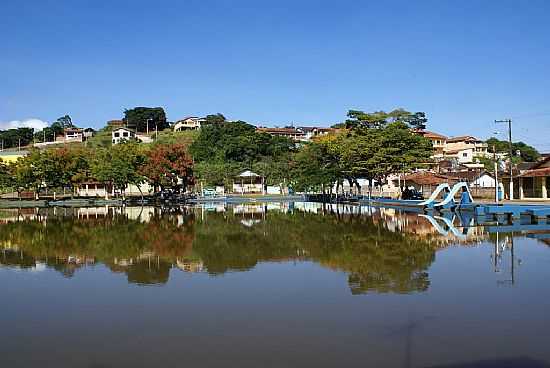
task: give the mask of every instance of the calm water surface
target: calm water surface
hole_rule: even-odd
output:
[[[436,218],[389,210],[350,206],[326,207],[312,203],[275,203],[235,206],[213,205],[166,210],[155,208],[96,208],[0,211],[0,367],[167,367],[184,366],[207,367],[550,367],[550,233],[544,224],[535,232],[510,232],[494,223],[476,227],[472,219],[455,216]]]

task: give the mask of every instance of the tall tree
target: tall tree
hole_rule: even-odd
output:
[[[296,155],[292,167],[292,171],[293,183],[296,189],[302,191],[320,190],[324,193],[331,188],[340,175],[337,159],[328,151],[326,146],[321,144],[313,143],[303,147]]]
[[[161,107],[150,108],[152,107],[136,107],[125,111],[124,112],[124,120],[129,128],[135,129],[139,132],[146,132],[148,128],[150,130],[148,131],[161,130],[165,129],[169,127],[164,109]]]
[[[164,188],[181,189],[184,193],[189,184],[194,184],[193,168],[193,164],[192,160],[188,154],[186,146],[181,144],[175,144],[173,145],[157,145],[147,152],[146,161],[139,171],[156,187]]]
[[[220,113],[216,113],[218,114],[210,114],[205,117],[205,123],[208,124],[221,124],[227,121],[224,115]]]
[[[70,116],[69,115],[65,115],[63,116],[58,118],[54,123],[58,123],[63,129],[68,128],[74,127],[74,125]]]
[[[534,147],[530,146],[525,143],[520,141],[521,142],[514,142],[512,145],[512,151],[516,154],[519,150],[519,156],[521,159],[521,161],[531,162],[535,162],[540,156],[540,154]],[[497,153],[504,153],[509,154],[509,142],[496,139],[497,138],[491,138],[486,141],[491,151],[494,146]]]
[[[91,164],[91,173],[94,178],[100,181],[112,183],[115,188],[123,191],[130,184],[138,185],[144,182],[144,178],[140,171],[141,167],[145,162],[145,156],[137,143],[131,142],[125,142],[120,144],[115,145],[110,148],[99,148],[96,153],[95,157]]]

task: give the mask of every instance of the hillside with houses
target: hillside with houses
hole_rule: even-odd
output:
[[[381,112],[369,113],[351,110],[344,122],[324,126],[291,124],[281,127],[258,124],[254,125],[238,120],[228,120],[221,113],[202,116],[189,116],[170,122],[162,108],[137,107],[124,112],[124,117],[107,121],[101,129],[95,129],[73,122],[69,115],[63,116],[46,128],[37,132],[25,130],[0,133],[10,139],[2,139],[1,161],[5,177],[17,176],[18,166],[36,156],[38,160],[55,160],[60,152],[75,159],[84,155],[88,161],[83,172],[69,173],[65,182],[41,178],[4,180],[4,192],[33,190],[37,192],[68,191],[80,196],[107,197],[122,193],[126,195],[150,194],[170,188],[204,194],[255,194],[286,195],[297,192],[324,193],[331,195],[376,195],[399,198],[406,187],[428,197],[440,183],[468,182],[476,198],[493,198],[498,190],[503,198],[547,199],[549,186],[548,174],[549,158],[522,142],[513,143],[519,147],[511,161],[506,142],[482,139],[473,135],[450,136],[427,129],[428,121],[424,113],[410,113],[400,108],[388,113]],[[164,169],[150,178],[137,166],[127,168],[132,173],[121,179],[115,171],[101,178],[96,156],[109,157],[115,152],[121,151],[120,161],[136,159],[143,165],[155,154],[171,152],[172,148],[181,146],[178,157],[165,158]],[[181,172],[171,169],[181,161],[192,163],[186,172],[190,178],[180,178]],[[128,149],[116,146],[132,147],[133,153],[127,153]],[[109,168],[114,171],[123,169]]]

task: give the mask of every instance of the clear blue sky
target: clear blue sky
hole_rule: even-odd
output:
[[[241,119],[258,125],[313,124],[324,126],[343,120],[348,109],[376,110],[402,107],[412,111],[426,111],[430,120],[429,129],[449,135],[473,134],[485,139],[495,131],[493,119],[514,117],[515,137],[535,145],[544,152],[550,149],[550,0],[513,1],[444,0],[422,1],[238,1],[161,1],[70,1],[3,1],[0,14],[0,121],[4,127],[31,118],[51,121],[68,112],[80,126],[102,127],[107,120],[121,117],[123,109],[138,106],[163,106],[172,121],[186,116],[220,112],[233,119]],[[502,125],[499,130],[503,139],[505,130]]]

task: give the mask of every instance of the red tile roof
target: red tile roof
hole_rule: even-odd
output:
[[[436,185],[447,182],[450,182],[457,179],[454,179],[444,175],[436,174],[429,172],[418,172],[416,173],[410,174],[405,177],[405,181],[410,181],[416,183],[420,185]]]
[[[544,168],[528,170],[521,174],[520,177],[543,177],[550,176],[550,167],[546,168]]]
[[[454,137],[447,139],[448,144],[449,143],[465,141],[481,141],[477,138],[472,136],[456,136],[458,137]]]
[[[423,130],[417,129],[418,130],[413,130],[413,132],[427,138],[448,139],[447,138],[447,137],[438,133],[432,132],[427,130]]]

